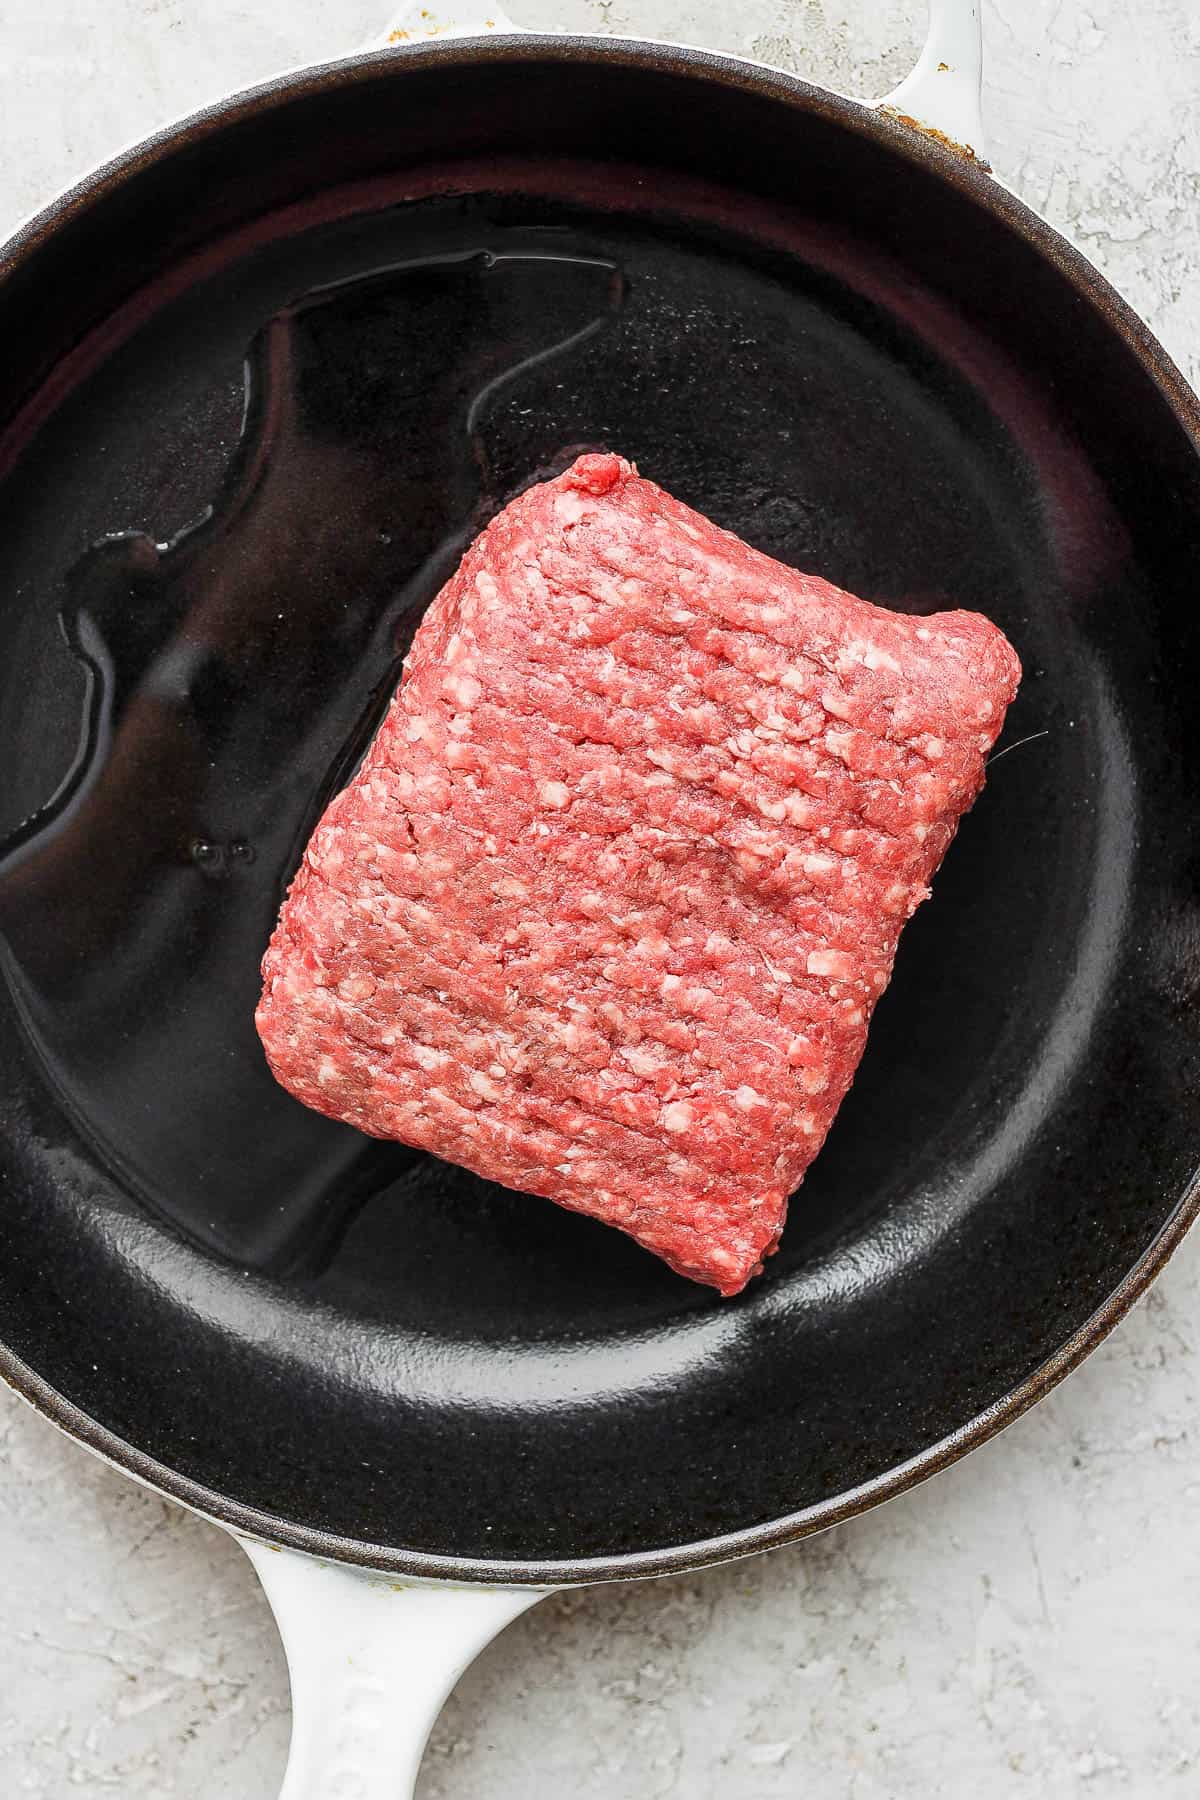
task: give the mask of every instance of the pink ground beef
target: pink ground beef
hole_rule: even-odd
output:
[[[615,1224],[684,1275],[734,1294],[776,1246],[790,1195],[820,1148],[863,1052],[870,1015],[890,976],[898,937],[984,780],[984,764],[1021,676],[1012,646],[984,617],[958,611],[920,619],[890,613],[764,557],[657,488],[616,455],[592,455],[512,503],[478,539],[424,618],[387,717],[353,783],[332,802],[311,839],[266,954],[258,1028],[275,1077],[303,1103],[374,1135],[422,1147],[491,1179]]]

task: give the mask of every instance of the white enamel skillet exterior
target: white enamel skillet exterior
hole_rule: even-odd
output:
[[[408,1800],[414,1790],[423,1751],[436,1716],[459,1676],[487,1642],[552,1589],[469,1587],[437,1582],[404,1582],[239,1536],[265,1588],[285,1645],[291,1679],[293,1718],[291,1747],[280,1800]],[[981,30],[978,0],[931,0],[927,40],[911,75],[877,104],[987,165],[980,108]],[[410,0],[380,40],[395,47],[432,38],[495,36],[521,29],[495,7],[466,0],[450,15]]]

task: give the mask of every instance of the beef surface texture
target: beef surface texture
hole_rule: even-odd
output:
[[[354,781],[332,802],[311,838],[266,955],[258,1028],[275,1077],[303,1103],[378,1137],[396,1139],[623,1229],[681,1273],[733,1295],[761,1268],[782,1230],[788,1199],[819,1150],[862,1055],[871,1011],[889,980],[898,938],[983,782],[984,764],[1021,674],[1006,638],[980,615],[899,616],[770,560],[663,492],[616,455],[593,454],[512,502],[477,540],[420,625],[391,707]]]

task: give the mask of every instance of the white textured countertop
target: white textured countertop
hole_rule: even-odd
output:
[[[1200,1433],[1196,1418],[1200,1237],[1193,1236],[1150,1297],[1078,1375],[1003,1437],[924,1488],[809,1545],[693,1578],[573,1594],[538,1606],[483,1656],[442,1715],[425,1767],[420,1800],[645,1800],[674,1795],[690,1800],[881,1800],[1200,1793]],[[0,1794],[54,1800],[115,1794],[133,1800],[273,1800],[286,1752],[287,1696],[282,1654],[250,1568],[233,1542],[101,1467],[5,1394],[0,1410]],[[1200,6],[1192,0],[989,0],[988,91],[993,160],[1019,191],[1071,233],[1149,321],[1194,382],[1200,373]],[[0,234],[101,158],[179,114],[293,63],[325,59],[369,38],[387,17],[381,0],[18,0],[0,11]],[[848,91],[877,95],[907,70],[917,45],[921,0],[620,0],[526,0],[523,23],[686,39],[783,64]]]

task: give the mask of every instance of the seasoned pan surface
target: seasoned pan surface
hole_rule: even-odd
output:
[[[903,129],[785,79],[678,51],[534,41],[434,49],[312,72],[202,118],[100,177],[17,242],[0,298],[5,343],[0,450],[0,929],[3,933],[0,1367],[78,1436],[207,1512],[279,1540],[413,1572],[579,1579],[703,1560],[813,1529],[924,1474],[1027,1405],[1119,1316],[1187,1224],[1200,1154],[1195,818],[1200,647],[1193,602],[1200,515],[1194,404],[1161,352],[1084,263],[985,176]],[[989,781],[903,947],[859,1077],[764,1278],[733,1303],[687,1285],[612,1231],[307,1114],[271,1082],[252,1028],[259,956],[309,827],[366,742],[417,619],[473,533],[522,486],[603,445],[767,552],[899,609],[978,608],[1012,637],[1028,672]]]

